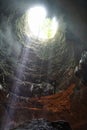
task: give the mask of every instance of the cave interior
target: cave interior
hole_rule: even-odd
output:
[[[25,0],[14,0],[0,0],[0,130],[50,130],[72,130],[87,130],[87,115],[86,117],[87,109],[87,48],[87,15],[86,11],[87,7],[87,1],[85,0],[42,0]]]

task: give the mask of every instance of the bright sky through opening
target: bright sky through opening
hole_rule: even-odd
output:
[[[47,15],[46,9],[44,7],[38,6],[34,6],[36,7],[30,8],[31,9],[27,12],[29,13],[28,16],[29,26],[31,34],[37,38],[37,39],[41,39],[44,40],[49,39],[54,37],[58,28],[58,22],[57,22],[55,17],[54,17],[51,19],[46,17]]]

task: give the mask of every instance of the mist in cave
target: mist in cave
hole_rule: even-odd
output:
[[[12,1],[2,0],[0,2],[0,130],[7,130],[42,130],[46,129],[47,130],[83,130],[87,128],[87,119],[86,115],[87,109],[87,105],[86,101],[87,97],[87,68],[87,46],[86,42],[87,38],[87,25],[86,10],[87,2],[84,0],[73,1],[69,0],[64,1],[58,0],[53,1],[51,0],[43,0],[45,1],[37,0],[34,1],[30,0]]]

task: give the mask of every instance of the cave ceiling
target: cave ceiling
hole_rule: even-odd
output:
[[[58,12],[60,16],[61,13],[66,16],[66,19],[69,27],[82,42],[87,40],[86,34],[87,30],[87,25],[86,27],[87,20],[87,16],[86,18],[87,14],[86,11],[87,5],[87,1],[85,0],[75,0],[77,1],[73,0],[74,1],[70,0],[65,0],[67,1],[61,0],[54,0],[56,1],[50,0],[45,0],[43,1],[39,0],[35,0],[34,2],[31,0],[26,0],[26,2],[23,0],[19,1],[15,0],[16,1],[8,0],[10,1],[5,0],[1,0],[0,3],[0,12],[6,13],[6,14],[10,12],[11,13],[15,10],[17,10],[18,13],[23,14],[25,11],[26,10],[31,6],[36,3],[36,4],[39,3],[44,5],[47,6],[47,7],[49,11],[49,16],[52,17],[52,15],[57,14],[58,16]]]

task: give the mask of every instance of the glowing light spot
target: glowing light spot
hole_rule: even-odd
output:
[[[53,38],[56,33],[58,26],[58,24],[56,19],[55,16],[52,20],[52,26],[51,24],[52,32],[52,36]]]
[[[47,15],[46,9],[43,7],[37,6],[39,7],[35,7],[31,8],[30,9],[27,14],[28,14],[27,17],[30,31],[31,35],[40,40],[44,40],[49,39],[54,37],[58,28],[58,23],[55,17],[51,19],[46,17]]]
[[[38,37],[41,25],[42,25],[44,20],[46,16],[46,12],[44,8],[40,7],[33,7],[35,8],[31,8],[29,12],[29,23],[30,29],[33,34]]]

